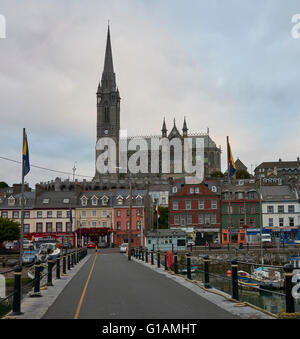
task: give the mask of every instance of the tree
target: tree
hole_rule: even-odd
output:
[[[1,181],[0,184],[0,189],[3,188],[9,187],[7,183],[3,181]]]
[[[168,216],[169,214],[168,207],[161,207],[160,205],[159,210],[160,214],[159,223],[159,229],[167,229],[169,227],[168,222]],[[154,229],[158,228],[157,227],[157,215],[155,210],[154,215]]]
[[[251,177],[251,175],[246,171],[248,170],[242,169],[238,170],[237,170],[235,174],[237,180],[238,179],[250,179]]]
[[[216,172],[212,172],[210,175],[210,176],[215,178],[220,177],[222,177],[223,179],[224,175],[221,171],[214,171]]]
[[[20,224],[7,218],[4,218],[0,217],[0,244],[5,241],[11,241],[16,240],[20,238]]]

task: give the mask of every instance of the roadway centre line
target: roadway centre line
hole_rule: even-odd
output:
[[[98,252],[96,252],[94,259],[94,261],[92,266],[87,280],[82,294],[77,307],[75,315],[73,319],[78,319],[79,313],[81,309],[82,303],[84,299],[85,295],[90,279],[93,272],[96,261],[98,254]]]

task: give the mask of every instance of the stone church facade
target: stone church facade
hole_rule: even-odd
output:
[[[116,75],[114,70],[111,43],[110,30],[108,26],[108,29],[104,65],[102,77],[99,83],[97,94],[97,142],[103,138],[108,137],[114,140],[117,147],[116,158],[116,173],[99,173],[96,166],[95,176],[93,181],[99,183],[101,186],[116,187],[128,186],[128,179],[140,186],[144,186],[148,184],[166,184],[177,178],[182,178],[188,175],[184,170],[184,166],[182,166],[182,172],[174,171],[176,164],[176,160],[173,155],[173,147],[170,148],[170,173],[163,173],[161,164],[162,154],[161,147],[159,150],[159,171],[156,173],[151,173],[151,140],[155,139],[160,142],[163,138],[167,138],[171,142],[173,138],[178,138],[182,144],[182,151],[185,138],[192,139],[193,145],[193,164],[195,164],[195,159],[197,156],[195,149],[195,138],[202,138],[204,146],[204,177],[208,177],[212,172],[221,170],[221,148],[216,146],[215,142],[211,138],[208,131],[205,133],[197,133],[189,134],[185,116],[181,133],[177,127],[175,119],[173,126],[169,133],[164,118],[161,133],[154,136],[148,136],[130,137],[125,140],[120,137],[120,104],[121,100],[118,88],[116,82]],[[139,139],[143,139],[147,145],[148,169],[147,173],[138,173],[134,174],[126,173],[120,173],[119,148],[121,142],[129,143],[133,140],[137,141]],[[97,150],[96,146],[96,161],[103,151]],[[128,151],[126,156],[128,160],[135,151]]]

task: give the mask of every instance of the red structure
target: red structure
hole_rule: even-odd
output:
[[[122,207],[124,206],[114,206],[114,223],[113,228],[114,240],[114,244],[119,247],[123,243],[128,243],[128,236],[130,216],[130,210],[128,206]],[[142,226],[144,229],[144,217],[145,215],[143,206],[138,207],[134,206],[132,209],[131,241],[132,246],[141,246],[141,237],[143,237],[143,245],[144,243],[145,231],[140,230]]]
[[[221,228],[220,197],[218,193],[211,190],[204,184],[184,185],[177,193],[170,195],[169,210],[169,219],[170,227],[193,227],[195,232],[199,233],[198,239],[199,245],[209,242],[220,241]]]

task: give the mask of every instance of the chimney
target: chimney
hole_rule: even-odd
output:
[[[282,162],[282,160],[283,159],[279,158],[279,162]]]

